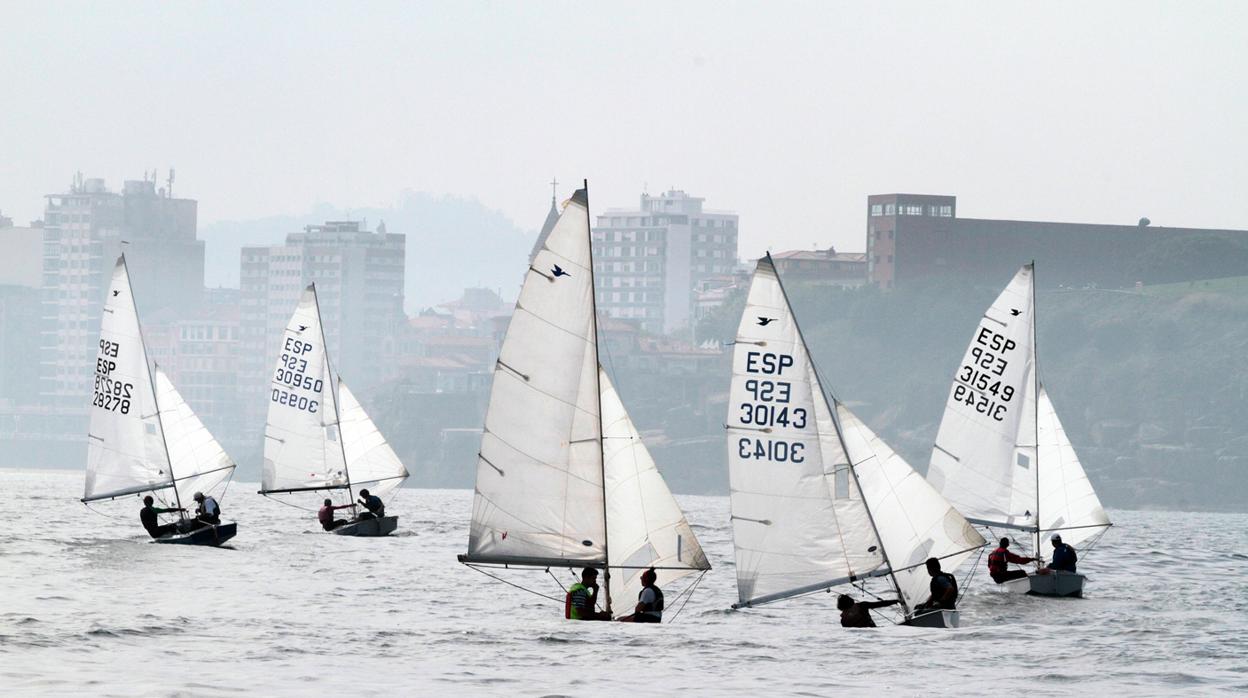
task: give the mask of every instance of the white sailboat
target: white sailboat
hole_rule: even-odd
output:
[[[479,454],[468,551],[458,560],[473,567],[564,568],[596,567],[605,571],[605,599],[596,600],[601,609],[616,616],[630,613],[641,588],[640,573],[654,566],[660,586],[710,567],[704,554],[599,361],[587,187],[576,191],[531,262],[497,361]],[[616,615],[613,599],[623,612]]]
[[[915,607],[928,597],[930,578],[924,566],[927,559],[935,556],[949,573],[986,542],[956,510],[842,403],[826,391],[812,359],[769,254],[757,264],[735,342],[727,430],[733,531],[739,599],[734,608],[754,606],[884,576],[896,591],[907,624],[941,627],[957,626],[957,611],[915,612]]]
[[[974,523],[988,528],[1024,531],[1034,536],[1036,556],[1043,556],[1042,536],[1059,532],[1066,544],[1077,545],[1101,534],[1111,525],[1062,427],[1048,395],[1039,379],[1036,362],[1034,264],[1024,265],[982,317],[955,376],[931,458],[928,479]],[[1081,574],[1060,573],[1030,576],[1011,585],[1038,595],[1081,596],[1085,578]]]
[[[83,503],[106,500],[129,495],[150,494],[166,508],[181,508],[198,491],[219,499],[236,466],[186,403],[163,370],[150,366],[124,255],[115,265],[102,315],[88,437],[88,454]],[[162,536],[154,542],[165,543],[218,545],[236,535],[236,523],[230,522],[193,529],[185,512],[180,512],[179,533]]]
[[[268,415],[266,425],[261,495],[322,492],[341,505],[355,506],[355,493],[363,489],[385,500],[408,476],[407,470],[345,383],[334,377],[329,360],[315,284],[307,286],[282,337],[278,359],[271,382]],[[397,517],[389,515],[377,518],[358,518],[331,530],[334,534],[354,536],[385,536],[397,529]]]

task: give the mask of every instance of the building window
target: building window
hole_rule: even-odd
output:
[[[940,208],[940,217],[952,217],[952,205],[942,205]]]
[[[895,214],[895,206],[892,202],[885,205],[885,215],[890,215],[890,216]]]
[[[870,210],[870,216],[881,216],[883,213],[883,206],[880,204],[872,204]]]

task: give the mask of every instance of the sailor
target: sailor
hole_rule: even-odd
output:
[[[651,623],[660,623],[664,606],[663,592],[656,585],[658,575],[652,566],[641,574],[642,589],[639,593],[639,601],[635,607],[634,613],[620,618],[620,622]]]
[[[1060,534],[1056,533],[1051,536],[1051,542],[1054,548],[1053,557],[1049,567],[1050,570],[1054,570],[1075,573],[1077,564],[1077,553],[1073,547],[1063,542]]]
[[[988,555],[987,564],[991,578],[998,584],[1015,579],[1026,578],[1027,571],[1019,569],[1009,570],[1009,563],[1023,564],[1035,562],[1035,558],[1016,555],[1008,551],[1010,540],[1006,537],[1002,537],[997,548]]]
[[[360,491],[359,503],[365,507],[368,511],[361,513],[358,518],[360,520],[379,518],[385,517],[385,508],[384,504],[380,498],[371,494],[366,488]]]
[[[343,509],[352,508],[353,504],[334,506],[331,499],[327,498],[323,500],[323,505],[318,512],[318,519],[324,530],[330,531],[349,522],[345,520],[334,518],[334,511]]]
[[[900,599],[894,599],[871,602],[863,601],[857,601],[849,595],[843,594],[838,597],[837,607],[841,612],[841,626],[848,628],[862,628],[877,627],[869,610],[894,605],[900,603]]]
[[[213,496],[206,496],[201,492],[196,492],[193,497],[194,501],[198,504],[196,511],[196,519],[201,525],[216,525],[220,524],[220,507]]]
[[[574,584],[568,589],[565,601],[565,617],[574,620],[611,620],[610,614],[604,611],[600,612],[596,610],[595,605],[601,591],[597,583],[598,571],[593,568],[585,568],[582,573],[580,582]]]
[[[926,569],[931,577],[930,588],[931,595],[928,600],[916,606],[915,610],[933,610],[937,609],[950,610],[955,610],[958,594],[957,579],[951,574],[942,571],[939,559],[933,557],[926,560]]]
[[[143,498],[144,506],[140,512],[140,519],[143,526],[153,539],[167,535],[177,533],[178,528],[176,523],[160,525],[158,521],[158,514],[185,511],[180,508],[154,508],[154,499],[150,494]]]

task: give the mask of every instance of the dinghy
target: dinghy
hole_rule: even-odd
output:
[[[116,263],[101,318],[88,439],[88,455],[83,503],[89,503],[126,496],[151,494],[163,508],[182,508],[195,492],[202,492],[219,500],[236,466],[179,394],[169,377],[158,365],[153,373],[147,354],[124,254]],[[195,525],[185,512],[179,512],[181,533],[156,538],[155,543],[217,546],[235,536],[238,527],[232,522],[190,529]]]
[[[758,261],[734,344],[733,371],[726,428],[731,491],[732,529],[736,560],[738,601],[733,608],[751,607],[884,577],[900,602],[904,623],[933,627],[957,627],[958,611],[915,611],[930,594],[926,560],[935,556],[949,573],[986,541],[946,500],[827,389],[814,364],[770,255]]]
[[[334,378],[329,359],[315,284],[307,286],[282,336],[277,364],[272,377],[265,440],[261,495],[293,495],[304,498],[303,506],[320,505],[308,498],[313,494],[358,511],[363,508],[356,504],[356,493],[363,489],[384,500],[408,477],[408,471],[343,380]],[[397,529],[397,516],[364,517],[331,529],[335,535],[372,537],[387,536]]]
[[[616,617],[632,612],[641,589],[641,573],[655,567],[659,587],[710,568],[696,537],[664,481],[599,360],[587,187],[576,191],[530,264],[495,368],[478,461],[468,551],[458,559],[473,568],[514,568],[533,570],[596,568],[605,571],[605,599],[597,599],[598,607]],[[668,594],[669,619],[675,596]]]
[[[1022,531],[1033,538],[1036,557],[1044,557],[1043,536],[1058,532],[1065,543],[1074,545],[1098,539],[1111,524],[1059,420],[1051,400],[1037,375],[1034,264],[1023,266],[982,317],[955,376],[930,461],[928,481],[975,524],[991,530]],[[1057,573],[1034,575],[1006,584],[1014,589],[1044,596],[1082,596],[1084,574]]]

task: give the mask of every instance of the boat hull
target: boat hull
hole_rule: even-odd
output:
[[[902,624],[918,627],[943,628],[958,628],[960,619],[958,610],[935,610],[933,611],[919,611],[905,620]]]
[[[1058,597],[1081,598],[1086,577],[1082,574],[1065,572],[1056,572],[1049,574],[1027,576],[1028,586],[1025,593],[1038,596]]]
[[[380,537],[389,535],[397,529],[397,516],[388,516],[380,518],[355,521],[335,528],[331,531],[336,535],[364,537]]]
[[[190,545],[218,546],[233,538],[237,531],[237,522],[230,522],[201,528],[185,533],[176,534],[155,539],[153,542],[161,544]]]

